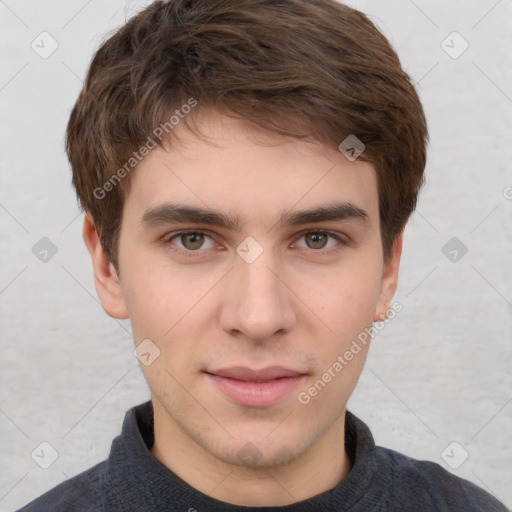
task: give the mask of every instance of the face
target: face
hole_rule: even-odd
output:
[[[160,421],[175,428],[217,460],[238,466],[273,467],[290,461],[306,452],[343,422],[345,406],[363,367],[369,345],[359,342],[357,351],[353,341],[387,310],[396,286],[397,257],[384,265],[379,227],[378,194],[375,172],[369,163],[348,160],[342,153],[314,143],[285,139],[249,129],[244,123],[211,112],[200,117],[200,130],[213,139],[204,142],[182,128],[179,145],[168,152],[155,148],[133,172],[130,192],[125,203],[119,245],[120,284],[118,293],[98,289],[105,308],[112,316],[130,316],[136,346],[145,340],[148,365],[141,365]]]

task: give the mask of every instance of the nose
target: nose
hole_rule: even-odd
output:
[[[256,260],[250,263],[240,257],[236,256],[233,268],[229,274],[229,281],[224,284],[224,297],[220,319],[223,330],[231,335],[260,342],[283,335],[292,329],[296,321],[297,317],[294,305],[294,300],[282,268],[274,257],[271,250],[265,250]]]

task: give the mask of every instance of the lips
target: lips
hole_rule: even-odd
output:
[[[274,366],[259,370],[257,370],[241,367],[234,367],[207,372],[208,373],[222,377],[241,381],[252,382],[266,382],[281,378],[297,377],[304,374],[290,369],[289,369],[278,366]]]
[[[278,366],[273,366],[258,370],[244,367],[233,367],[205,372],[207,377],[224,396],[233,403],[247,407],[268,407],[280,401],[302,382],[306,377],[305,373]]]

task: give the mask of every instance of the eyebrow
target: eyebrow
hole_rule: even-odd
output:
[[[240,220],[238,216],[230,216],[220,211],[208,208],[194,207],[188,205],[171,203],[166,203],[146,210],[140,223],[147,228],[174,223],[184,223],[203,224],[223,228],[233,231],[240,231]],[[355,220],[370,225],[370,219],[368,213],[363,209],[348,202],[327,205],[305,210],[293,211],[282,211],[278,223],[281,227],[294,226],[311,223],[317,223],[331,221],[350,221]]]

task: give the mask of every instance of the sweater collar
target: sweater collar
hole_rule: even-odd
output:
[[[377,464],[374,439],[368,427],[352,413],[346,410],[345,427],[345,443],[347,451],[353,462],[352,468],[348,476],[334,488],[310,498],[287,506],[265,507],[245,507],[220,501],[198,491],[177,476],[156,459],[150,452],[154,439],[152,402],[148,401],[130,409],[125,415],[121,435],[114,439],[109,457],[106,464],[105,484],[112,492],[104,505],[106,510],[117,509],[136,511],[169,511],[173,510],[186,511],[233,512],[237,511],[290,512],[325,511],[347,509],[362,498],[375,473]]]

